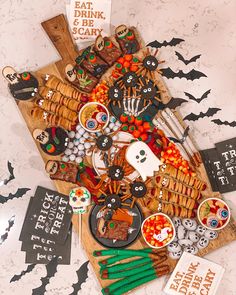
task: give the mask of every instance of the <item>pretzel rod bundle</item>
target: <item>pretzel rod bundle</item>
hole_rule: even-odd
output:
[[[35,119],[44,120],[49,124],[52,126],[59,126],[65,129],[70,131],[73,130],[74,126],[74,124],[70,121],[66,119],[55,115],[42,110],[42,109],[38,107],[34,107],[31,112],[31,116]]]
[[[159,171],[158,174],[164,174],[178,180],[183,183],[200,191],[204,191],[206,188],[206,183],[198,178],[196,177],[191,176],[187,174],[185,174],[181,171],[172,166],[172,165],[165,164],[161,166]]]
[[[194,199],[185,195],[170,191],[167,189],[153,188],[151,192],[151,193],[153,196],[161,201],[170,203],[177,204],[188,209],[192,209],[190,210],[197,208],[198,204],[198,202]]]
[[[169,138],[174,138],[175,136],[174,134],[166,124],[164,120],[160,118],[154,118],[152,121],[152,122],[154,125],[154,126],[163,131],[166,137]],[[181,153],[186,160],[190,161],[190,159],[189,155],[188,155],[183,147],[180,143],[175,143],[175,144],[181,152]]]
[[[63,95],[59,92],[57,91],[53,91],[52,89],[43,86],[39,88],[39,93],[41,97],[54,103],[57,103],[65,106],[71,110],[76,112],[80,110],[81,104],[78,100],[72,99]]]
[[[46,77],[46,81],[45,86],[54,90],[56,90],[60,92],[63,95],[67,97],[75,99],[79,101],[81,97],[82,94],[76,89],[70,85],[66,83],[65,83],[55,76],[51,75],[47,75]]]
[[[45,111],[52,113],[58,116],[66,119],[70,121],[75,125],[78,119],[77,114],[77,113],[67,108],[66,106],[55,103],[52,102],[48,100],[38,99],[36,102],[37,105]]]
[[[184,218],[191,218],[195,216],[193,209],[189,209],[185,207],[180,206],[180,205],[164,201],[159,199],[154,196],[148,196],[146,200],[147,208],[153,212],[155,213],[158,212],[156,211],[161,212],[167,215],[179,217]]]
[[[157,186],[159,188],[164,188],[176,193],[184,195],[195,200],[199,200],[202,196],[199,190],[196,189],[183,183],[178,181],[175,179],[162,174],[156,176],[154,182],[156,187]]]

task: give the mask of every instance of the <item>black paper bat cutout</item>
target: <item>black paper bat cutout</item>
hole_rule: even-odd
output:
[[[219,111],[222,109],[216,108],[209,108],[206,113],[201,112],[197,115],[193,113],[190,114],[185,117],[184,116],[184,120],[192,121],[196,121],[200,118],[209,117],[211,117]]]
[[[173,38],[169,41],[166,41],[166,40],[162,42],[160,42],[156,40],[152,41],[146,45],[154,48],[159,48],[163,47],[172,46],[172,47],[177,45],[186,40],[179,38]]]
[[[8,166],[8,170],[10,174],[10,176],[2,182],[4,183],[2,184],[7,185],[11,180],[15,179],[14,172],[13,173],[14,169],[11,163],[11,162],[8,161],[7,166]]]
[[[215,120],[210,120],[213,122],[218,125],[223,125],[232,127],[236,127],[236,121],[229,122],[227,121],[222,121],[219,119],[213,119]]]
[[[211,89],[210,89],[204,93],[200,98],[196,98],[192,95],[186,92],[184,92],[187,97],[191,100],[196,101],[194,102],[200,103],[203,99],[207,98],[209,93],[211,92]]]
[[[185,59],[179,52],[175,51],[175,53],[179,60],[181,61],[186,65],[190,64],[190,63],[194,62],[198,59],[199,59],[201,55],[197,55],[188,60]]]
[[[24,196],[27,192],[28,190],[29,192],[30,188],[18,188],[17,192],[15,194],[9,193],[9,195],[7,196],[0,195],[0,203],[2,204],[14,198],[20,198]]]
[[[197,71],[193,69],[189,72],[185,73],[181,70],[177,72],[177,73],[173,71],[173,70],[168,67],[169,68],[163,68],[161,69],[162,75],[169,79],[180,78],[185,78],[185,79],[193,81],[193,80],[200,79],[202,77],[208,77],[205,74],[199,71]]]
[[[42,282],[41,286],[32,290],[32,295],[43,295],[46,291],[46,287],[49,283],[50,279],[54,276],[57,271],[58,261],[58,257],[56,256],[46,265],[46,269],[47,273],[46,276],[40,279]]]
[[[168,139],[175,143],[178,143],[183,144],[185,141],[188,135],[190,128],[188,125],[186,129],[185,129],[181,139],[176,138],[172,137],[168,137]]]
[[[73,284],[72,286],[74,290],[71,294],[68,295],[77,295],[79,290],[81,289],[82,282],[83,283],[84,283],[88,277],[88,265],[89,261],[86,262],[76,271],[78,279],[77,283]]]
[[[183,103],[188,102],[187,100],[180,98],[171,98],[171,99],[168,103],[164,105],[164,108],[174,109],[182,105]]]
[[[4,234],[0,236],[0,245],[8,238],[8,234],[10,230],[14,224],[15,219],[15,215],[13,215],[8,221],[8,227],[5,229],[5,233]]]
[[[27,273],[29,273],[33,270],[36,265],[37,264],[29,264],[26,269],[27,270],[23,270],[19,275],[15,275],[11,278],[10,283],[12,282],[19,281],[22,277],[23,276]]]

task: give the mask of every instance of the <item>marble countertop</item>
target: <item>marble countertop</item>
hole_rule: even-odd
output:
[[[159,56],[175,71],[182,70],[186,72],[193,68],[204,73],[207,77],[192,81],[184,79],[164,79],[173,97],[186,98],[184,92],[192,93],[196,97],[200,97],[206,90],[211,89],[209,96],[199,104],[192,101],[182,105],[180,111],[184,116],[193,111],[197,113],[204,112],[210,107],[216,107],[221,109],[213,118],[232,121],[236,118],[235,90],[236,62],[236,22],[235,18],[236,0],[207,0],[203,1],[187,0],[178,1],[174,0],[160,0],[156,1],[142,0],[117,0],[112,2],[112,11],[111,20],[112,28],[123,23],[136,26],[141,33],[146,43],[155,40],[161,41],[170,40],[174,37],[186,40],[175,47],[162,47]],[[11,162],[14,167],[15,179],[6,186],[0,187],[0,194],[5,195],[15,191],[19,188],[31,188],[24,197],[12,200],[0,205],[0,236],[7,226],[7,220],[15,214],[15,223],[8,234],[8,238],[0,246],[1,260],[0,283],[0,294],[6,295],[17,294],[32,294],[32,289],[40,285],[40,278],[46,275],[45,265],[38,265],[30,272],[17,281],[10,283],[11,278],[26,268],[24,261],[24,253],[20,251],[21,244],[18,240],[29,199],[38,184],[53,189],[53,185],[44,171],[44,166],[37,149],[27,129],[24,121],[7,89],[6,81],[0,78],[0,178],[7,172],[7,161]],[[65,11],[66,1],[50,0],[33,1],[21,0],[0,0],[0,69],[9,64],[19,71],[27,69],[34,70],[60,59],[58,54],[41,27],[41,22]],[[87,260],[82,249],[80,249],[77,236],[73,234],[71,265],[67,266],[62,265],[58,266],[58,271],[47,286],[45,294],[62,295],[68,295],[73,291],[72,284],[77,281],[76,270]],[[216,295],[236,295],[236,274],[236,241],[206,256],[211,260],[222,265],[226,270]],[[193,136],[200,149],[213,147],[215,142],[231,138],[236,136],[236,128],[216,125],[208,118],[204,118],[197,121],[190,121]],[[164,294],[162,290],[165,283],[166,277],[152,282],[132,293],[136,295]],[[89,277],[83,285],[78,294],[100,294],[100,288],[92,269],[89,266]],[[176,49],[183,55],[189,58],[195,55],[202,54],[194,64],[184,65],[175,54]],[[236,193],[229,193],[224,195],[233,209],[236,205]]]

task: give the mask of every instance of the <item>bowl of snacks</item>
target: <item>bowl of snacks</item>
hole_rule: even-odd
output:
[[[173,240],[175,236],[175,229],[173,224],[170,218],[166,215],[162,213],[156,213],[146,218],[143,222],[141,227],[142,235],[146,243],[152,248],[156,248],[158,249],[164,247],[173,241]]]
[[[103,129],[108,125],[109,121],[109,114],[108,110],[103,104],[96,102],[89,102],[84,105],[79,112],[78,118],[80,123],[85,130],[89,132],[97,132]]]
[[[219,230],[225,227],[228,223],[230,219],[230,210],[227,204],[222,200],[218,198],[209,198],[205,200],[199,205],[197,214],[199,222],[205,227],[211,230]]]

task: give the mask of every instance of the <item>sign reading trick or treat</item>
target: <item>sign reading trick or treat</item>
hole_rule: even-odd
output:
[[[67,6],[67,14],[68,20],[72,33],[73,37],[77,44],[80,44],[84,42],[91,41],[95,40],[97,36],[101,34],[105,36],[106,35],[110,35],[110,24],[111,4],[111,0],[102,0],[104,1],[99,0],[81,1],[71,0],[70,5]]]

